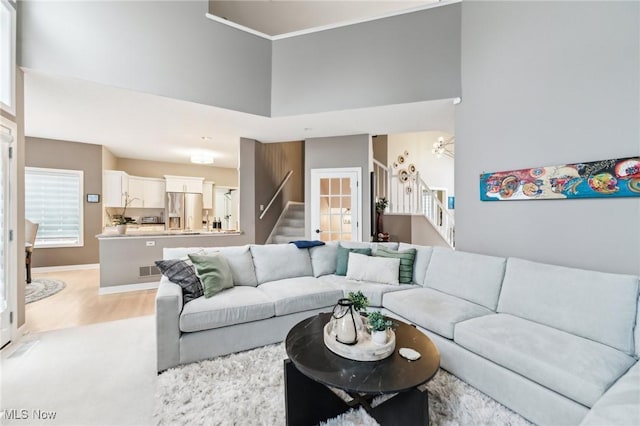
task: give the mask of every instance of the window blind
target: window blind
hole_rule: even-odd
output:
[[[37,247],[83,246],[83,172],[76,170],[48,169],[25,167],[25,217],[31,221],[39,224],[35,245]]]

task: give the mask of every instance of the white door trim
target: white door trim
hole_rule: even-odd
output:
[[[332,173],[339,174],[356,173],[357,184],[356,189],[357,211],[355,232],[352,231],[352,238],[355,237],[354,241],[362,241],[362,231],[363,227],[362,218],[362,168],[358,167],[347,167],[343,168],[316,168],[310,170],[311,187],[310,206],[311,210],[309,231],[312,239],[316,236],[315,230],[319,227],[317,212],[319,208],[318,199],[319,188],[317,187],[319,175]]]
[[[13,237],[12,241],[8,241],[6,252],[7,259],[5,265],[6,269],[7,291],[7,313],[11,316],[11,320],[8,331],[8,338],[12,341],[18,337],[17,316],[17,309],[18,305],[17,294],[17,271],[16,267],[20,267],[24,268],[24,261],[18,263],[18,254],[17,243],[18,239],[17,218],[17,164],[15,160],[17,148],[17,123],[0,116],[0,125],[9,130],[12,137],[13,158],[8,160],[9,173],[8,204],[6,212],[9,220],[6,222],[8,230],[13,230]],[[2,143],[2,149],[8,148],[8,144]]]

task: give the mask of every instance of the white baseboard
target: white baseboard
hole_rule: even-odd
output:
[[[121,285],[105,287],[100,287],[98,294],[101,295],[121,293],[153,289],[157,289],[159,286],[159,282],[155,282],[137,283]]]
[[[39,273],[56,272],[78,270],[82,270],[99,269],[100,265],[98,264],[82,264],[78,265],[66,265],[58,266],[42,267],[38,267],[32,268],[32,273]]]

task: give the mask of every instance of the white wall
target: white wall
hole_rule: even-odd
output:
[[[411,163],[415,164],[420,175],[427,185],[432,188],[443,189],[447,189],[447,196],[451,196],[455,195],[454,179],[454,159],[447,156],[443,156],[438,158],[431,153],[433,147],[433,143],[437,141],[439,137],[444,137],[445,141],[453,135],[443,132],[428,131],[430,132],[419,132],[388,135],[388,166],[394,175],[402,168],[406,168]],[[397,161],[397,157],[406,151],[409,152],[405,165],[399,165],[398,168],[393,168],[393,163]]]
[[[462,12],[462,102],[458,107],[456,119],[456,247],[461,250],[505,256],[521,257],[544,262],[604,271],[640,274],[640,198],[591,199],[481,202],[479,192],[479,173],[635,156],[640,152],[640,2],[468,2],[464,1]]]

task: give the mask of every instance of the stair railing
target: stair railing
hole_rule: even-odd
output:
[[[424,181],[418,172],[412,175],[390,173],[389,168],[374,159],[373,164],[374,176],[376,183],[376,198],[386,197],[389,202],[387,209],[388,213],[407,214],[420,214],[426,217],[433,226],[452,248],[455,244],[455,220],[453,215],[438,198],[435,193]],[[379,182],[383,180],[383,185]]]
[[[262,212],[259,217],[261,221],[265,215],[274,202],[277,197],[280,193],[290,178],[293,173],[293,170],[289,170],[283,179],[270,200],[266,207]]]

